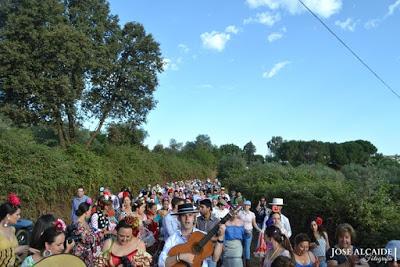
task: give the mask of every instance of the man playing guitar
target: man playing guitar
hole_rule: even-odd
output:
[[[194,260],[195,254],[191,253],[180,253],[175,256],[168,256],[170,249],[177,245],[182,244],[187,242],[193,232],[201,231],[195,228],[196,222],[196,216],[198,212],[191,203],[186,203],[178,206],[178,212],[173,215],[178,215],[178,219],[180,223],[180,229],[166,240],[164,247],[159,257],[158,266],[161,267],[171,267],[177,265],[175,264],[183,263],[187,265],[192,265]],[[223,247],[224,234],[225,230],[225,226],[221,225],[218,232],[217,241],[213,251],[213,258],[218,259],[222,251]],[[201,267],[208,267],[207,260],[203,260]]]

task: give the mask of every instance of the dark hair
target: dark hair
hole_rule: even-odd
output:
[[[75,215],[79,217],[83,215],[85,213],[90,209],[90,205],[88,203],[84,202],[79,205],[77,210],[75,211]]]
[[[273,239],[277,242],[284,248],[289,251],[292,256],[293,256],[293,250],[291,245],[290,242],[286,236],[287,235],[282,234],[280,229],[277,227],[273,225],[266,227],[265,234],[266,236]]]
[[[316,223],[316,219],[312,219],[309,223],[308,227],[309,231],[309,235],[311,242],[316,243],[316,245],[319,245],[319,241],[317,240],[311,227],[311,224],[314,220]],[[327,234],[325,229],[322,225],[318,225],[317,223],[317,230],[321,237],[322,237],[326,240],[324,241],[328,241],[326,236]]]
[[[56,219],[52,214],[46,214],[39,217],[34,225],[31,236],[30,245],[32,248],[40,250],[39,247],[40,239],[42,235],[46,229],[52,226]]]
[[[133,211],[135,211],[142,206],[146,204],[146,203],[143,198],[140,198],[134,202],[132,206]]]
[[[280,255],[271,263],[271,267],[295,267],[295,264],[292,259],[289,258],[285,256],[281,255]]]
[[[46,229],[45,230],[41,236],[39,240],[39,244],[38,248],[40,251],[44,251],[45,249],[45,243],[47,243],[51,244],[55,241],[56,237],[62,234],[66,234],[62,231],[57,230],[55,226],[51,226]]]
[[[173,210],[176,206],[177,206],[179,202],[185,202],[185,200],[181,198],[175,197],[171,200],[171,205]]]
[[[127,216],[126,217],[119,221],[116,227],[117,232],[122,228],[128,228],[132,229],[132,232],[133,236],[137,237],[139,233],[139,225],[140,221],[137,217]],[[133,222],[138,224],[138,227],[132,227],[132,222],[129,222],[129,220],[137,220],[137,222]]]
[[[146,210],[151,210],[153,206],[157,205],[156,204],[152,202],[148,202],[150,203],[147,203]]]
[[[77,189],[81,189],[85,190],[83,185],[79,185],[77,188]]]
[[[297,246],[301,243],[303,242],[307,242],[310,243],[311,241],[307,234],[303,233],[300,233],[296,235],[294,239],[295,246]]]
[[[12,215],[17,212],[18,209],[20,209],[20,205],[15,205],[15,206],[8,202],[4,202],[0,207],[0,221],[1,221],[8,215]]]
[[[100,210],[104,210],[105,206],[112,205],[112,202],[110,197],[107,201],[106,198],[103,196],[101,196],[98,200],[98,207]]]

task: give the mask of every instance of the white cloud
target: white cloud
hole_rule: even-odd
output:
[[[282,38],[283,36],[283,34],[282,33],[274,32],[270,34],[269,34],[267,38],[270,43],[278,40]]]
[[[400,8],[400,0],[397,0],[397,1],[388,7],[388,11],[386,15],[386,16],[390,16],[393,15],[394,11],[395,13],[395,10]]]
[[[179,44],[178,47],[183,53],[188,53],[190,50],[188,46],[184,44]]]
[[[273,77],[282,69],[287,65],[290,64],[290,61],[283,61],[275,64],[270,71],[267,71],[262,74],[263,78],[268,78],[268,79]]]
[[[372,19],[368,21],[364,24],[364,27],[369,30],[370,29],[372,29],[378,27],[380,23],[389,17],[393,15],[396,10],[400,9],[400,0],[397,0],[392,4],[388,6],[388,10],[386,14],[381,18],[378,18]]]
[[[237,27],[233,25],[229,25],[231,26],[226,27],[225,32],[230,33],[237,34],[239,31]]]
[[[230,34],[226,33],[222,33],[215,31],[210,32],[212,33],[206,32],[201,34],[200,37],[202,41],[204,47],[208,49],[216,50],[219,52],[223,51],[228,40],[229,42],[230,38]]]
[[[378,27],[379,23],[380,23],[380,19],[372,19],[368,21],[364,24],[364,27],[369,30],[370,29]]]
[[[266,7],[273,10],[281,9],[287,11],[292,14],[297,14],[302,13],[306,11],[304,7],[300,4],[298,0],[246,0],[246,2],[249,6],[251,8]],[[325,18],[328,18],[334,14],[338,13],[342,6],[342,0],[302,0],[312,11],[321,16]]]
[[[254,23],[258,23],[263,24],[267,26],[273,26],[276,22],[280,21],[281,17],[279,13],[273,14],[269,12],[265,12],[261,13],[257,13],[255,18],[253,17],[248,18],[243,21],[244,24]]]
[[[236,26],[232,25],[230,25],[226,27],[225,32],[219,32],[215,31],[209,32],[205,32],[200,35],[200,37],[202,41],[204,47],[208,49],[216,50],[219,52],[223,51],[227,42],[231,39],[231,34],[236,34],[240,31],[239,30]]]
[[[164,71],[172,70],[175,71],[179,70],[179,68],[177,64],[172,61],[172,60],[168,58],[164,58],[163,61]]]
[[[347,18],[346,20],[342,21],[339,20],[335,21],[335,25],[343,29],[343,30],[352,31],[352,33],[355,29],[357,22],[355,21],[351,18]]]

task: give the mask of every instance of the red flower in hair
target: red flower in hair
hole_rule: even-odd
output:
[[[126,191],[124,192],[123,193],[123,199],[126,197],[130,197],[130,193]]]
[[[19,206],[21,202],[18,196],[14,193],[10,193],[8,196],[8,202],[13,206]]]
[[[63,220],[59,219],[58,219],[54,222],[55,228],[56,230],[60,232],[65,232],[66,228],[66,225]]]
[[[317,217],[315,221],[318,226],[322,225],[323,221],[324,220],[320,217]]]

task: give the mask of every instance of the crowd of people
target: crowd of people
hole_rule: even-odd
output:
[[[309,233],[297,233],[293,238],[289,218],[282,213],[284,198],[274,198],[269,202],[263,196],[255,206],[238,191],[227,192],[218,179],[203,181],[197,180],[172,182],[164,185],[150,185],[135,194],[128,188],[123,188],[114,194],[108,187],[100,187],[97,196],[86,196],[84,186],[79,186],[71,204],[71,214],[68,225],[61,219],[51,214],[44,214],[37,219],[32,232],[29,245],[19,245],[16,238],[14,225],[20,217],[22,207],[18,195],[10,194],[7,201],[0,206],[0,266],[18,266],[29,267],[50,256],[62,254],[71,254],[79,257],[86,266],[152,266],[169,267],[181,263],[197,266],[247,267],[251,266],[274,267],[339,267],[368,266],[368,262],[353,253],[356,247],[353,243],[355,232],[352,226],[346,223],[338,225],[335,238],[338,243],[332,247],[321,217],[311,218]],[[400,250],[400,241],[394,240],[388,243],[392,251]],[[398,267],[399,258],[392,254],[395,258],[389,261],[390,267]],[[256,237],[259,243],[255,249],[251,243]],[[337,253],[338,249],[349,253]]]

